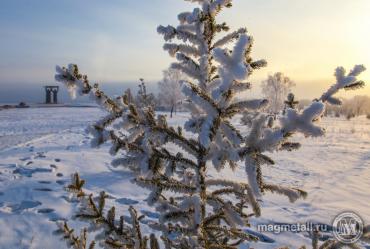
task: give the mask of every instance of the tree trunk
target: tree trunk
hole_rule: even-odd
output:
[[[171,106],[170,117],[172,118],[173,115],[174,105]]]
[[[200,209],[201,215],[200,228],[201,234],[200,232],[200,237],[199,239],[204,243],[203,245],[205,249],[209,249],[209,245],[207,233],[204,222],[206,217],[206,205],[207,201],[206,188],[205,180],[206,176],[205,177],[206,167],[206,163],[203,159],[203,157],[201,157],[198,161],[198,167],[199,165],[198,174],[198,179],[199,185],[198,189],[200,197]]]

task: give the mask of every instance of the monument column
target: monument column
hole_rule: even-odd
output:
[[[45,87],[46,95],[45,102],[46,104],[50,104],[51,102],[51,92],[49,87]]]
[[[58,102],[58,97],[57,95],[59,90],[59,86],[44,86],[45,92],[46,92],[45,103],[48,104],[57,104]]]
[[[58,91],[58,89],[53,89],[53,103],[56,104],[58,103],[57,95]]]

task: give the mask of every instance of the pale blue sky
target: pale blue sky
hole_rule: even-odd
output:
[[[170,63],[172,59],[162,50],[163,40],[155,31],[158,24],[177,24],[176,16],[179,12],[189,10],[196,5],[179,0],[112,0],[108,1],[94,0],[14,0],[10,1],[0,0],[0,83],[3,87],[0,93],[0,98],[5,94],[8,84],[41,84],[53,82],[54,68],[56,64],[64,65],[71,62],[79,64],[81,69],[89,74],[91,79],[104,82],[133,82],[142,76],[153,83],[159,80],[162,72]],[[234,0],[234,8],[226,10],[220,17],[221,21],[227,20],[230,26],[235,29],[241,26],[246,26],[255,39],[254,57],[268,59],[269,67],[258,72],[252,79],[257,82],[275,71],[283,71],[298,83],[296,91],[301,95],[306,92],[311,97],[316,96],[331,81],[334,68],[338,65],[349,67],[356,63],[368,64],[369,70],[363,78],[370,81],[370,1],[366,0]],[[362,93],[370,94],[368,86]]]

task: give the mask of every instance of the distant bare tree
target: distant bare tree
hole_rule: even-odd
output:
[[[177,112],[176,111],[178,104],[180,104],[184,97],[181,91],[180,81],[185,79],[186,77],[181,71],[174,69],[170,68],[170,69],[163,71],[163,79],[159,82],[158,83],[159,91],[158,98],[160,102],[160,104],[169,109],[170,111],[170,117],[172,117],[173,111]]]
[[[262,93],[266,99],[269,99],[268,111],[271,113],[279,113],[284,107],[284,102],[291,89],[295,84],[291,79],[286,76],[281,72],[278,72],[273,75],[269,75],[267,80],[263,81],[261,84],[262,89]]]

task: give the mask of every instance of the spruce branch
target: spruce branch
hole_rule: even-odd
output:
[[[108,196],[103,190],[95,199],[93,194],[87,194],[82,188],[84,181],[79,177],[78,173],[75,173],[72,178],[72,182],[67,189],[68,190],[77,197],[80,203],[80,212],[75,215],[76,218],[89,221],[93,224],[98,225],[98,228],[104,230],[104,237],[97,236],[95,240],[103,240],[102,243],[112,248],[134,248],[147,249],[146,242],[149,239],[145,236],[142,236],[140,221],[141,217],[131,205],[129,209],[130,217],[130,225],[124,223],[124,216],[120,216],[119,221],[116,221],[115,216],[116,216],[115,207],[113,206],[105,213],[105,204]],[[73,229],[69,227],[67,223],[65,222],[59,224],[58,233],[63,233],[69,247],[73,247],[75,249],[93,249],[96,243],[94,239],[90,244],[87,248],[87,229],[83,229],[80,236],[76,236]],[[153,234],[151,237],[151,241],[157,241]],[[76,186],[79,186],[78,191],[76,191]]]
[[[80,235],[76,235],[73,229],[69,227],[67,222],[61,222],[63,223],[58,223],[59,229],[55,232],[58,234],[63,234],[63,237],[66,241],[68,247],[75,249],[94,249],[96,243],[93,239],[88,245],[87,240],[87,230],[86,228],[81,231]]]

